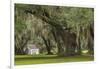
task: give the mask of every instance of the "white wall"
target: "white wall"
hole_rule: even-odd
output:
[[[39,54],[39,49],[29,49],[29,50],[28,54],[32,55]]]

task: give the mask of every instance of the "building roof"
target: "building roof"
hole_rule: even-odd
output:
[[[28,44],[28,46],[27,44],[28,48],[33,49],[38,49],[38,47],[34,44]]]

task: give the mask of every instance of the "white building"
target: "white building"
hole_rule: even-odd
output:
[[[27,48],[28,46],[28,52],[26,52],[30,55],[35,55],[39,54],[39,49],[36,45],[32,44],[28,44]]]

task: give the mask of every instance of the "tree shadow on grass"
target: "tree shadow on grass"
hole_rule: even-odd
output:
[[[30,56],[28,57],[20,57],[16,58],[15,56],[15,61],[26,60],[33,60],[46,59],[58,59],[62,57],[57,56],[49,56],[51,57],[45,56],[40,56],[34,57]]]
[[[46,59],[44,60],[53,59],[59,59],[72,58],[86,58],[90,56],[76,56],[66,57],[54,56],[49,56],[45,55],[43,56],[31,56],[23,57],[25,56],[21,57],[15,57],[15,61],[28,60],[43,60]]]

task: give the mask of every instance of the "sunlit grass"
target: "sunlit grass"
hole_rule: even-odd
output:
[[[32,55],[34,56],[28,55],[16,55],[15,58],[15,65],[22,65],[35,64],[41,64],[52,63],[56,63],[69,62],[74,62],[87,61],[93,61],[94,60],[93,56],[78,56],[64,57],[59,57],[55,55]]]

